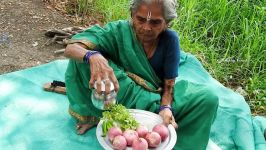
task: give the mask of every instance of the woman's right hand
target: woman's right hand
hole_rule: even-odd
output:
[[[106,94],[110,93],[111,81],[114,85],[114,88],[116,92],[119,90],[119,84],[114,74],[113,70],[109,65],[107,60],[100,54],[95,54],[89,57],[91,58],[89,58],[91,77],[89,83],[90,87],[94,87],[94,83],[96,83],[96,89],[97,93],[101,93],[101,81],[104,81],[105,85],[105,92]]]
[[[175,119],[173,115],[171,110],[167,108],[164,109],[159,112],[159,115],[162,117],[164,124],[169,125],[167,124],[172,124],[174,128],[176,128],[177,130],[178,126],[178,125],[175,121]]]
[[[117,93],[119,86],[118,82],[115,76],[112,68],[108,65],[108,61],[100,54],[92,54],[89,59],[91,75],[91,78],[89,83],[90,87],[94,87],[94,85],[95,81],[97,85],[97,89],[96,89],[98,93],[101,93],[101,81],[105,81],[105,85],[106,93],[109,93],[110,91],[111,81],[114,85],[114,88]],[[87,47],[86,45],[79,43],[76,43],[72,44],[68,44],[66,48],[64,53],[66,57],[74,59],[78,61],[82,62],[83,60],[84,55],[88,52]]]

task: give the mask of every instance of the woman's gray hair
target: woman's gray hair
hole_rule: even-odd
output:
[[[175,0],[130,0],[130,9],[131,13],[135,13],[139,7],[140,5],[145,4],[149,4],[153,2],[158,2],[158,3],[163,5],[164,17],[164,18],[168,24],[172,20],[177,17],[176,9],[177,1]]]

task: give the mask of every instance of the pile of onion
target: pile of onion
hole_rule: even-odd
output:
[[[122,131],[119,127],[113,127],[109,129],[108,133],[108,137],[113,146],[114,149],[119,150],[123,150],[127,148],[127,146],[131,146],[133,150],[145,150],[149,148],[147,147],[154,148],[158,147],[161,143],[162,142],[166,140],[169,135],[169,132],[167,127],[163,124],[156,124],[152,129],[152,131],[149,131],[147,127],[142,125],[141,125],[135,130],[128,129],[123,132]]]
[[[163,124],[158,124],[154,126],[152,130],[154,132],[158,133],[160,136],[162,141],[167,140],[165,139],[169,136],[169,132],[167,127]]]

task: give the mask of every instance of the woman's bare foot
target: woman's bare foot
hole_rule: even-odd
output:
[[[90,129],[96,125],[97,124],[77,124],[76,128],[77,132],[77,134],[81,135],[85,133]]]

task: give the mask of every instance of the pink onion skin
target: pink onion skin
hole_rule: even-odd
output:
[[[121,135],[118,135],[114,137],[112,144],[114,149],[118,150],[122,150],[126,149],[127,145],[127,143],[125,137]]]
[[[147,127],[143,125],[140,125],[136,130],[138,134],[139,137],[144,138],[145,138],[146,134],[149,132]]]
[[[164,141],[169,135],[169,131],[167,127],[163,124],[158,124],[154,126],[152,130],[152,131],[156,132],[161,136],[161,140]]]
[[[124,131],[123,135],[125,138],[127,142],[127,145],[130,146],[131,146],[134,140],[138,138],[138,133],[134,130],[128,129]]]
[[[139,139],[135,139],[132,144],[132,149],[135,150],[147,150],[148,148],[148,142],[143,138],[137,138]]]
[[[145,137],[146,141],[147,139],[148,145],[149,147],[154,148],[155,148],[161,144],[161,139],[160,135],[156,132],[152,132],[154,131],[147,133],[147,135]]]
[[[108,137],[111,142],[113,141],[114,137],[118,136],[119,135],[123,135],[123,134],[122,130],[118,127],[111,127],[108,132]]]

